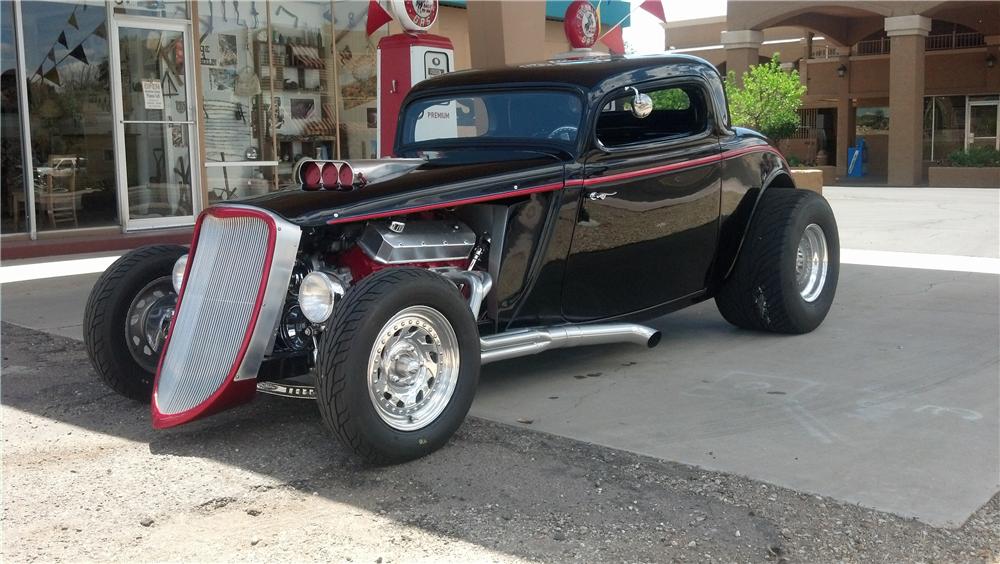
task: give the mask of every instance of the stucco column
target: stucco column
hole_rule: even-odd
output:
[[[478,0],[467,3],[467,11],[471,64],[473,68],[484,68],[497,67],[541,60],[545,58],[545,2],[540,0],[509,2],[494,0]]]
[[[987,47],[987,57],[992,57],[994,62],[993,67],[986,70],[986,91],[990,91],[995,92],[1000,91],[1000,35],[994,35],[984,37]]]
[[[847,68],[847,74],[842,78],[838,78],[837,94],[836,153],[836,169],[838,177],[846,177],[848,165],[848,148],[854,143],[855,129],[855,110],[851,101],[850,82],[851,82],[849,52],[849,48],[845,50],[838,48],[840,55],[838,59],[838,67],[842,65]]]
[[[931,19],[921,16],[910,15],[885,18],[885,32],[891,39],[890,68],[890,112],[888,180],[889,185],[912,186],[921,183],[923,179],[922,158],[922,137],[925,60],[925,38],[931,29]]]
[[[750,66],[758,64],[759,58],[759,49],[763,40],[763,32],[755,30],[724,31],[721,35],[721,41],[726,51],[727,75],[731,70],[735,75],[737,84],[742,85],[743,74],[748,71]]]

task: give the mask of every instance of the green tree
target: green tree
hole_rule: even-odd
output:
[[[797,70],[785,71],[781,69],[778,54],[775,54],[770,61],[750,67],[749,71],[743,75],[743,87],[737,86],[735,74],[730,70],[725,82],[725,87],[729,103],[731,120],[734,125],[742,126],[757,130],[773,140],[783,139],[793,134],[800,123],[798,112],[806,87],[802,85]]]
[[[681,88],[671,88],[669,89],[650,92],[649,95],[653,101],[655,110],[660,110],[664,109],[671,110],[683,110],[690,107],[690,100],[687,94]]]

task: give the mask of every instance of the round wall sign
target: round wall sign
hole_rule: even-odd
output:
[[[404,30],[413,31],[425,31],[429,29],[436,20],[438,13],[438,0],[392,0],[392,6],[394,14]]]
[[[574,0],[568,7],[564,17],[564,31],[573,49],[591,48],[597,41],[600,31],[600,23],[595,8],[588,0]]]

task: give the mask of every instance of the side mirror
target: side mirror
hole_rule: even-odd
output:
[[[650,96],[640,92],[634,87],[627,87],[627,90],[631,90],[633,93],[633,99],[631,103],[631,113],[637,118],[643,119],[649,116],[653,109],[653,102]]]

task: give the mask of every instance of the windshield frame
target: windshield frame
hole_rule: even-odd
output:
[[[393,154],[397,155],[414,152],[461,148],[493,148],[509,146],[522,148],[526,147],[552,149],[565,153],[577,154],[580,146],[586,136],[584,130],[588,120],[589,108],[587,92],[581,88],[561,83],[525,83],[519,84],[472,85],[460,88],[428,89],[407,97],[402,106],[396,129]],[[443,138],[403,144],[405,117],[411,105],[432,98],[450,97],[455,98],[479,94],[518,93],[527,91],[543,91],[568,93],[576,97],[580,103],[580,118],[576,138],[571,141],[543,138],[495,138],[483,137]]]

